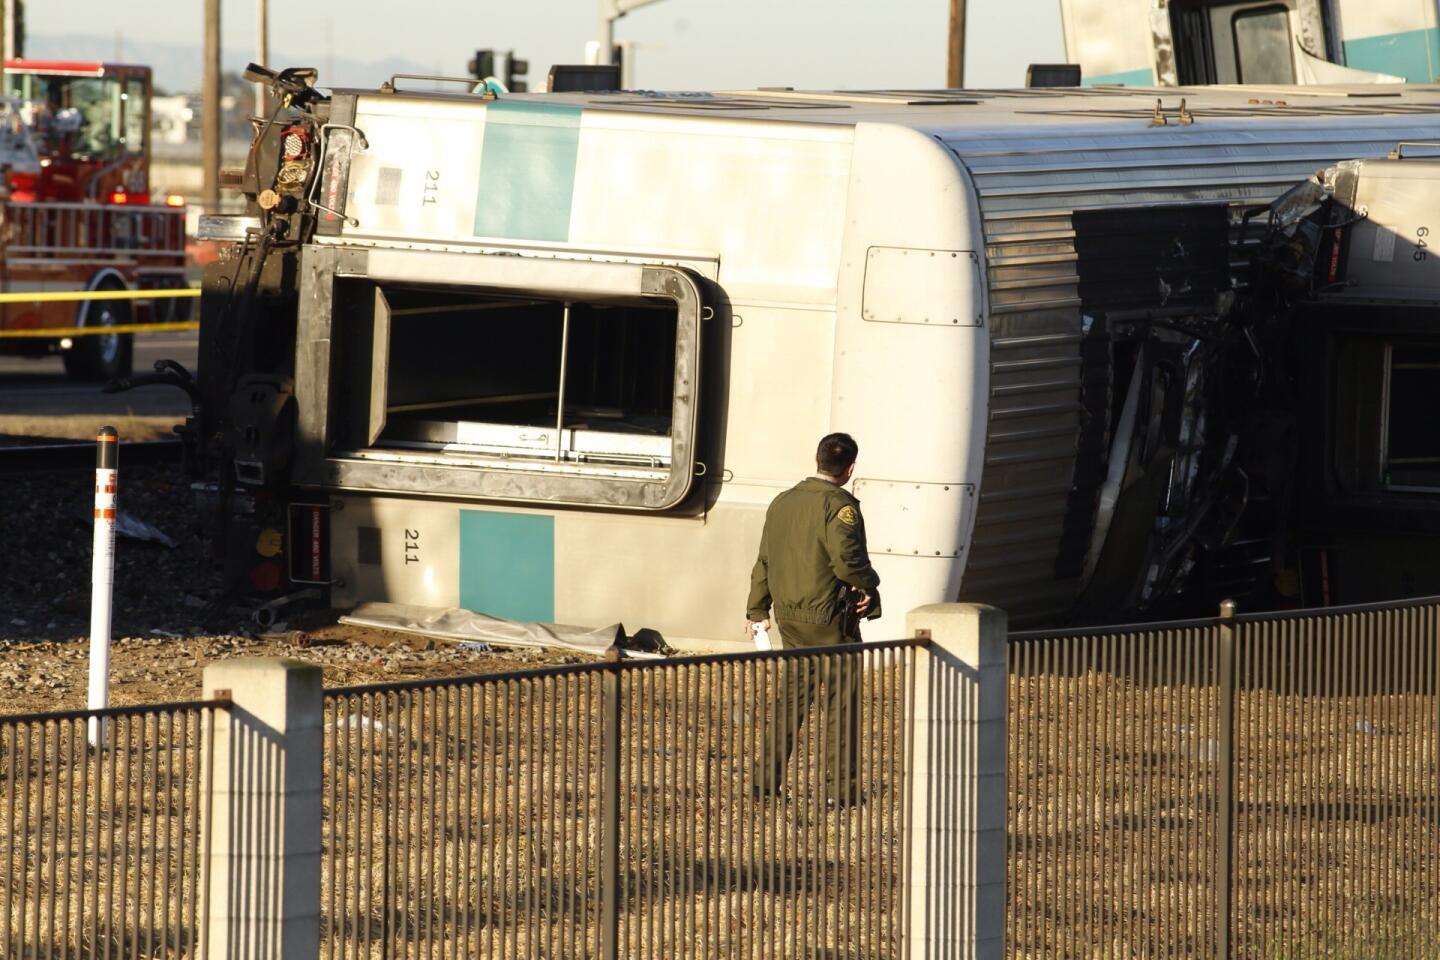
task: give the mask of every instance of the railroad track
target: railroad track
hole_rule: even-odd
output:
[[[96,457],[95,442],[52,443],[0,446],[0,475],[55,471],[64,471],[94,469]],[[180,440],[155,440],[151,441],[122,442],[120,446],[120,463],[122,469],[127,466],[179,463],[182,457]]]

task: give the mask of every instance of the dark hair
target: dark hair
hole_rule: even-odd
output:
[[[856,461],[858,453],[858,444],[850,435],[843,433],[832,433],[821,439],[817,448],[816,459],[817,468],[820,472],[829,476],[839,476]]]

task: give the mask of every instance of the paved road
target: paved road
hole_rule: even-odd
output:
[[[68,381],[59,355],[36,359],[0,355],[0,433],[51,436],[82,436],[93,431],[100,421],[113,421],[124,430],[125,423],[148,434],[168,434],[168,423],[181,421],[189,413],[189,401],[181,391],[168,387],[146,387],[120,394],[103,394],[97,384]],[[150,372],[156,359],[171,358],[193,370],[197,351],[197,336],[192,332],[137,336],[135,343],[135,373]]]

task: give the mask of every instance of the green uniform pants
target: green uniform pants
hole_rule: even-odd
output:
[[[789,660],[779,663],[776,689],[755,774],[756,792],[775,795],[782,791],[786,767],[797,741],[799,732],[822,686],[825,692],[825,730],[815,760],[822,761],[826,798],[838,804],[853,804],[858,798],[857,777],[859,702],[859,663],[852,657],[826,657]],[[777,626],[785,649],[826,646],[860,642],[858,627],[849,623],[816,624],[777,620]]]

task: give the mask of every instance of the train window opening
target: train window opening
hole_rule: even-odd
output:
[[[1261,1],[1208,3],[1198,2],[1176,2],[1171,4],[1171,30],[1176,60],[1177,81],[1182,85],[1227,84],[1291,84],[1296,83],[1290,11],[1291,4]]]
[[[1291,84],[1295,82],[1289,12],[1282,4],[1238,11],[1231,16],[1230,31],[1234,47],[1235,70],[1239,83],[1274,84]]]
[[[445,452],[571,462],[597,462],[661,466],[669,464],[674,403],[677,311],[672,301],[635,299],[595,302],[468,294],[449,289],[386,287],[382,292],[388,319],[377,332],[377,359],[385,372],[372,388],[383,391],[383,404],[370,403],[382,422],[371,426],[374,447],[424,447]]]
[[[394,250],[371,251],[363,260],[320,249],[321,267],[302,286],[296,338],[297,451],[293,473],[297,483],[356,490],[378,490],[462,499],[597,505],[620,509],[665,511],[686,505],[705,467],[695,459],[702,323],[706,310],[698,283],[675,267]]]
[[[1388,345],[1386,360],[1383,481],[1388,489],[1432,491],[1440,487],[1440,427],[1436,426],[1435,411],[1440,408],[1440,347],[1395,343]]]
[[[1183,85],[1201,85],[1215,83],[1215,66],[1208,21],[1202,7],[1176,4],[1171,6],[1172,32],[1178,82]]]

